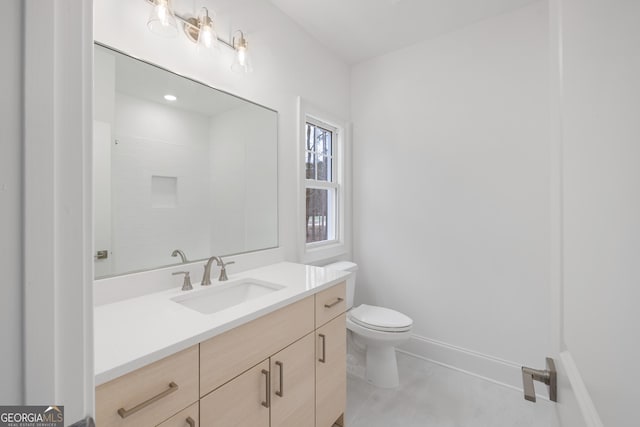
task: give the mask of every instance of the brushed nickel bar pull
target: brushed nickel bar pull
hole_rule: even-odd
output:
[[[335,306],[344,300],[343,299],[343,298],[338,297],[337,300],[330,304],[324,304],[324,307],[327,308],[331,308]]]
[[[195,427],[195,422],[192,417],[187,417],[186,421],[189,426],[191,427]]]
[[[270,384],[271,381],[270,372],[264,369],[261,370],[262,374],[265,375],[266,381],[266,400],[260,403],[266,408],[270,408],[271,399]]]
[[[283,383],[284,367],[283,362],[277,361],[275,363],[279,368],[279,391],[276,391],[275,394],[280,397],[283,397]]]
[[[326,363],[326,336],[323,334],[319,334],[319,336],[322,341],[322,356],[317,360],[322,363]]]
[[[170,382],[169,388],[143,402],[128,410],[122,408],[118,409],[118,413],[123,419],[143,409],[161,399],[169,395],[178,390],[178,385],[174,382]]]

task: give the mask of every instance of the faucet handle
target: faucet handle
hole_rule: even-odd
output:
[[[227,281],[228,279],[226,271],[226,266],[228,265],[235,264],[235,261],[231,261],[226,263],[219,257],[217,266],[221,267],[220,275],[218,280],[221,281]]]
[[[176,272],[173,272],[172,275],[175,275],[184,274],[184,279],[182,289],[182,291],[186,291],[191,290],[193,289],[190,278],[190,273],[187,271],[180,271]]]

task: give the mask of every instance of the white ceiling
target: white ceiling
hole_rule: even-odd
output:
[[[309,33],[344,60],[351,64],[408,46],[417,42],[443,34],[486,18],[518,8],[539,0],[272,0],[270,1],[305,29]]]

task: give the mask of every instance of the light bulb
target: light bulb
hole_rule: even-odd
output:
[[[156,34],[168,37],[172,37],[177,35],[177,25],[175,16],[169,5],[169,0],[154,0],[154,6],[149,17],[147,24],[149,29]]]
[[[203,44],[206,48],[210,48],[212,46],[213,42],[213,37],[211,28],[208,26],[204,26],[206,27],[201,28],[200,38],[201,38]]]
[[[203,12],[201,16],[198,21],[198,38],[197,42],[198,50],[204,49],[212,53],[217,46],[218,39],[214,27],[213,20],[209,17],[207,8],[203,8]]]
[[[243,68],[246,64],[246,49],[243,47],[242,47],[238,49],[237,56],[239,65],[243,66]]]

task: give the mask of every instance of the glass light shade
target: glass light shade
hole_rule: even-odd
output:
[[[207,15],[209,14],[204,14],[199,20],[199,28],[197,46],[199,51],[205,50],[213,53],[217,49],[218,45],[218,39],[217,34],[214,29],[212,19]]]
[[[172,37],[176,36],[178,32],[176,20],[175,16],[171,8],[168,0],[155,0],[153,9],[152,10],[147,23],[148,28],[154,33],[166,37]]]
[[[253,71],[250,57],[246,40],[242,36],[236,44],[236,54],[231,68],[234,72],[243,73],[247,74]]]

